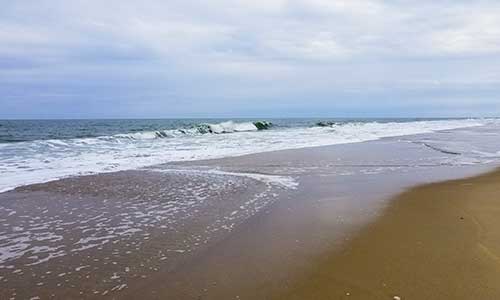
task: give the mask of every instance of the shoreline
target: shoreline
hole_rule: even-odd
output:
[[[187,158],[183,155],[176,157],[171,160],[164,160],[160,159],[154,163],[149,162],[136,164],[135,162],[122,166],[118,163],[111,164],[105,168],[98,166],[104,164],[101,162],[96,165],[83,167],[80,165],[75,165],[69,170],[56,166],[55,168],[50,166],[51,160],[47,160],[43,162],[44,168],[35,168],[29,171],[34,173],[27,178],[16,180],[22,180],[12,185],[6,185],[5,182],[0,181],[0,194],[6,192],[27,186],[47,183],[64,179],[90,175],[107,174],[124,171],[132,171],[146,169],[165,164],[186,164],[206,161],[209,160],[221,160],[256,155],[264,155],[267,153],[298,150],[322,147],[332,147],[346,145],[367,143],[386,140],[399,139],[410,139],[417,136],[431,135],[451,131],[456,131],[472,129],[482,127],[488,128],[489,124],[468,124],[458,125],[433,129],[423,129],[419,132],[402,133],[394,132],[390,134],[349,140],[339,140],[332,142],[323,142],[317,143],[311,140],[309,144],[304,144],[289,146],[281,146],[257,149],[239,152],[230,152],[220,155],[202,155],[199,157],[194,156]],[[474,119],[432,119],[426,120],[416,120],[415,122],[449,121],[466,120],[472,121]],[[39,142],[50,143],[56,141],[54,145],[50,144],[50,148],[54,148],[61,144],[58,140],[46,139]],[[45,173],[38,174],[38,172],[48,166],[54,173],[49,174]],[[28,140],[14,143],[12,145],[23,143],[37,142],[37,140]],[[15,178],[20,174],[12,173],[7,173],[11,178]],[[262,134],[270,134],[275,133],[272,131],[258,131]],[[231,134],[247,133],[249,132],[236,132]],[[73,138],[66,141],[74,141],[78,138]],[[88,137],[91,139],[97,139],[100,137]],[[9,146],[9,143],[4,143],[3,146]],[[158,153],[166,149],[160,148]],[[143,157],[148,157],[152,155],[151,153]],[[137,158],[137,160],[144,156],[140,155]],[[112,137],[119,136],[120,134],[110,136]],[[75,173],[74,169],[81,170]],[[14,148],[14,151],[19,151],[19,149]],[[103,161],[113,158],[108,157]],[[407,124],[405,122],[396,124]],[[124,135],[131,135],[131,132]],[[33,178],[33,174],[37,175]]]
[[[365,227],[340,249],[331,251],[319,259],[314,264],[314,271],[309,272],[293,283],[287,291],[276,295],[273,299],[500,299],[500,220],[497,215],[500,211],[500,201],[497,196],[500,191],[500,169],[490,172],[477,176],[422,185],[411,188],[390,200],[389,204],[380,217]]]

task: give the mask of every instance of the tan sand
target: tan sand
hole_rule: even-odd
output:
[[[317,266],[313,272],[305,276],[284,293],[279,295],[276,299],[469,299],[500,299],[500,169],[492,173],[472,178],[425,185],[408,190],[392,201],[381,218],[361,231],[342,250],[328,254],[316,262]]]

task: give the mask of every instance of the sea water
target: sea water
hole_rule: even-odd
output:
[[[388,137],[404,136],[463,128],[474,128],[499,125],[500,121],[496,119],[268,119],[264,120],[254,119],[148,119],[139,120],[0,120],[0,193],[24,185],[45,182],[65,177],[136,169],[170,162],[218,158],[278,150],[361,142]],[[457,145],[450,141],[417,141],[429,147],[459,153],[465,149],[476,158],[481,157],[492,159],[500,155],[495,149],[488,151],[469,149],[467,145]]]

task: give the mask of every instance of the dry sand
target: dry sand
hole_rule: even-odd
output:
[[[500,170],[491,173],[472,178],[425,185],[408,190],[392,201],[381,218],[361,231],[343,249],[326,255],[317,261],[314,272],[305,275],[295,283],[284,293],[278,295],[275,299],[500,299]]]

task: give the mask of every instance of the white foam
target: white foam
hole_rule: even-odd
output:
[[[296,180],[289,176],[272,175],[256,173],[232,172],[224,171],[216,169],[204,170],[178,169],[148,169],[148,171],[160,172],[169,173],[173,172],[201,174],[214,175],[229,176],[244,177],[263,182],[269,185],[276,186],[288,189],[296,189],[299,184]]]
[[[238,132],[253,131],[257,131],[258,129],[253,123],[249,122],[241,123],[237,123],[230,121],[226,122],[224,122],[217,124],[210,124],[208,125],[212,131],[212,132],[217,133],[229,133]]]
[[[232,134],[176,135],[172,133],[171,138],[157,138],[157,133],[135,133],[131,135],[115,136],[65,140],[50,140],[0,144],[0,193],[24,185],[45,182],[71,176],[136,169],[168,162],[218,158],[278,150],[361,142],[388,137],[411,135],[443,130],[485,125],[497,121],[489,120],[469,119],[471,120],[449,120],[394,123],[351,123],[326,127],[293,128],[258,131],[253,123],[238,123],[228,122],[217,124],[208,124],[214,133],[223,133],[232,132]]]

